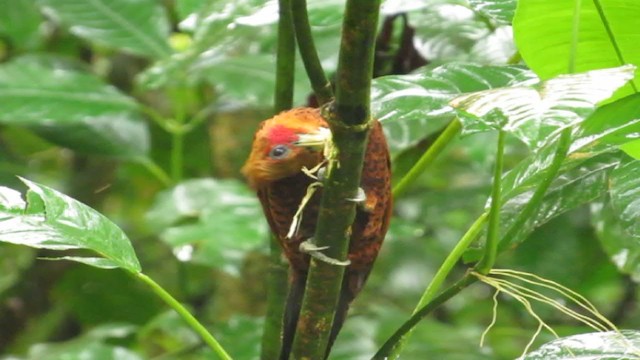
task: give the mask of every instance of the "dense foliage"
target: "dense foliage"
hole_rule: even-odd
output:
[[[277,1],[241,0],[0,0],[0,267],[0,353],[12,359],[108,358],[127,359],[196,359],[214,357],[211,344],[161,301],[166,300],[152,278],[188,308],[230,355],[239,360],[258,358],[266,305],[269,235],[257,201],[239,175],[257,123],[272,114],[278,17]],[[635,66],[640,66],[639,2],[628,0],[571,1],[567,0],[383,0],[376,51],[371,110],[382,121],[392,151],[396,204],[390,232],[368,284],[356,302],[334,348],[331,359],[370,358],[409,317],[421,298],[426,303],[484,256],[486,239],[498,240],[496,267],[528,272],[563,285],[586,297],[619,329],[640,328],[637,282],[640,278],[640,98]],[[497,296],[497,318],[492,321],[496,280],[509,273],[497,272],[468,287],[419,322],[401,352],[404,359],[514,359],[528,349],[530,359],[563,358],[575,353],[606,354],[612,358],[632,358],[640,346],[637,331],[624,332],[630,342],[624,344],[605,320],[598,320],[595,330],[554,308],[531,300],[533,311],[503,288]],[[336,70],[344,0],[308,0],[308,12],[322,65],[330,75]],[[295,105],[309,103],[310,88],[300,61],[295,62]],[[565,294],[537,290],[577,311]],[[541,318],[549,326],[531,343]],[[448,275],[445,284],[431,282],[435,274]],[[481,335],[493,323],[480,348]],[[497,162],[504,170],[494,176]]]

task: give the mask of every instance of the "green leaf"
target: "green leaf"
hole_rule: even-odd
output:
[[[119,268],[117,263],[108,259],[103,258],[91,257],[64,256],[52,258],[41,257],[37,258],[41,260],[62,261],[64,260],[77,262],[94,267],[104,269],[114,269]]]
[[[499,128],[512,133],[532,148],[540,147],[552,134],[565,127],[577,124],[590,114],[598,103],[608,98],[618,89],[634,76],[635,67],[629,65],[611,69],[595,70],[575,75],[562,75],[550,80],[537,83],[528,82],[507,88],[487,90],[459,96],[450,102],[458,110],[465,132],[470,133]],[[496,110],[508,118],[507,124],[497,124],[493,115]]]
[[[619,218],[623,227],[630,235],[640,238],[640,160],[634,160],[622,164],[612,172],[611,176],[610,187],[611,203],[612,207]]]
[[[635,141],[640,137],[640,94],[636,94],[622,98],[612,103],[607,104],[599,108],[580,125],[571,148],[570,153],[580,152],[583,156],[585,152],[595,153],[606,150],[612,147],[626,144]]]
[[[618,146],[640,135],[640,111],[640,95],[634,95],[600,107],[576,129],[574,137],[568,156],[564,161],[560,170],[561,174],[579,166],[585,161],[604,152],[613,151]],[[530,156],[520,162],[503,177],[503,198],[508,199],[533,188],[547,175],[546,171],[551,164],[553,156],[556,151],[557,145],[554,141],[557,137],[552,137],[550,141]]]
[[[579,206],[594,200],[606,193],[609,175],[618,163],[620,155],[604,154],[590,159],[574,169],[564,173],[553,182],[545,195],[535,217],[530,218],[518,231],[514,237],[506,240],[511,244],[523,241],[532,230],[555,217]],[[501,208],[501,226],[506,232],[533,194],[532,190],[504,199],[504,204]]]
[[[170,26],[166,12],[161,3],[153,0],[41,0],[37,0],[39,4],[47,14],[53,17],[69,28],[72,33],[90,42],[140,55],[158,59],[167,57],[171,54],[171,50],[167,42]]]
[[[515,12],[517,1],[515,0],[468,0],[469,4],[475,11],[479,12],[495,21],[499,24],[511,24]]]
[[[193,43],[183,52],[174,54],[170,57],[157,63],[139,76],[138,81],[144,88],[151,89],[164,86],[178,80],[182,82],[197,83],[203,80],[205,76],[202,70],[228,59],[247,54],[250,47],[252,55],[256,55],[255,48],[260,49],[265,38],[273,43],[275,39],[275,27],[253,26],[246,26],[237,22],[237,20],[258,12],[264,7],[264,2],[256,0],[243,0],[234,2],[210,1],[203,4],[184,4],[184,11],[193,12],[179,25],[182,30],[193,32]],[[200,66],[200,71],[193,70],[195,66]]]
[[[411,26],[415,28],[414,45],[420,54],[434,64],[443,64],[453,61],[478,61],[470,56],[470,51],[478,42],[492,34],[492,29],[488,23],[467,6],[451,1],[440,2],[436,1],[425,7],[411,11],[408,15]]]
[[[625,151],[627,154],[635,158],[636,159],[640,159],[640,140],[636,140],[625,144],[621,146],[621,149]]]
[[[640,332],[633,330],[623,330],[620,332],[602,332],[581,334],[558,339],[550,342],[542,346],[538,349],[520,358],[522,360],[555,360],[588,359],[599,359],[603,360],[610,359],[640,359],[638,352],[640,345]]]
[[[259,202],[246,186],[238,181],[226,180],[200,179],[202,180],[189,180],[159,194],[147,216],[150,228],[158,229],[162,240],[171,246],[177,258],[182,261],[191,261],[201,264],[223,268],[228,271],[234,272],[242,259],[242,253],[266,244],[267,232]]]
[[[11,46],[20,50],[29,50],[37,48],[40,44],[42,40],[40,32],[40,28],[43,19],[38,9],[32,0],[0,0],[0,36],[5,35],[11,42]]]
[[[602,247],[612,262],[617,268],[619,272],[630,275],[635,282],[640,282],[640,244],[637,237],[632,236],[629,232],[625,230],[625,225],[611,206],[610,202],[603,203],[599,202],[591,206],[592,215],[591,220],[597,236]]]
[[[571,0],[548,1],[544,0],[523,0],[518,2],[518,7],[513,21],[515,41],[522,57],[529,67],[545,80],[568,72],[581,72],[597,69],[617,67],[626,64],[640,65],[640,52],[637,45],[637,39],[640,35],[640,27],[629,25],[635,23],[640,12],[640,2],[623,0],[582,1],[579,16],[579,28],[575,37],[577,41],[575,49],[575,58],[571,58],[575,1]],[[617,93],[620,97],[637,91],[640,82],[636,76],[633,82]]]
[[[81,261],[94,266],[99,265],[112,264],[132,272],[139,272],[141,268],[130,242],[122,230],[105,217],[89,207],[50,188],[22,179],[28,187],[27,199],[29,203],[26,208],[15,197],[17,192],[0,186],[0,241],[33,247],[57,250],[76,249],[87,249],[97,253],[106,258],[109,262],[97,262],[90,259]],[[39,204],[35,209],[29,209],[31,202],[37,199]],[[68,260],[77,260],[74,256]]]
[[[149,147],[148,131],[146,125],[136,112],[138,105],[135,101],[93,75],[72,70],[63,65],[46,66],[32,58],[21,58],[0,66],[0,96],[3,100],[0,104],[0,123],[31,127],[52,142],[84,152],[126,157],[135,157],[145,154]]]
[[[534,74],[522,67],[514,66],[481,66],[470,64],[458,64],[454,63],[416,74],[386,76],[374,79],[372,86],[372,114],[383,123],[392,153],[415,145],[419,141],[440,128],[455,116],[453,109],[447,105],[450,100],[461,93],[472,92],[506,86],[535,78]]]
[[[511,228],[517,217],[529,202],[539,182],[548,175],[546,171],[549,167],[557,144],[553,143],[544,148],[543,156],[529,157],[504,176],[503,187],[503,204],[500,211],[501,223],[501,239],[500,249],[504,249],[511,244],[516,244],[524,241],[533,230],[561,214],[597,199],[606,194],[610,174],[624,156],[621,152],[604,153],[596,156],[581,158],[575,158],[568,157],[563,164],[556,179],[550,186],[543,198],[535,215],[530,218],[508,239],[503,237]],[[471,249],[464,254],[465,261],[477,261],[482,254],[475,249]]]

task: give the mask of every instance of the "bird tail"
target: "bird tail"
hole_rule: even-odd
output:
[[[280,355],[280,360],[289,360],[289,355],[290,355],[297,325],[306,283],[307,276],[306,273],[294,272],[290,274],[290,286],[283,317],[283,334]]]
[[[290,355],[297,325],[306,283],[307,274],[293,274],[286,305],[283,322],[283,336],[280,360],[289,360]],[[346,270],[343,280],[340,294],[324,358],[327,359],[334,343],[345,321],[351,303],[362,288],[368,276],[368,270],[366,273]]]

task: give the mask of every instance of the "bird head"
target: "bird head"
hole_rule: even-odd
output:
[[[255,135],[250,156],[241,170],[252,188],[257,189],[268,185],[273,182],[299,173],[303,167],[312,168],[323,160],[323,148],[330,134],[327,124],[317,109],[305,108],[299,108],[283,112],[263,122]]]

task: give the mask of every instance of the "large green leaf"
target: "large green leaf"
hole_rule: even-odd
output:
[[[409,22],[415,29],[415,35],[413,42],[416,49],[422,56],[433,64],[442,64],[453,61],[471,61],[470,51],[474,45],[491,34],[492,30],[487,21],[466,6],[457,1],[432,1],[429,5],[412,11],[408,13]]]
[[[538,349],[520,358],[520,360],[551,360],[596,359],[603,360],[632,359],[640,359],[640,332],[633,330],[624,330],[620,332],[602,332],[581,334],[558,339],[550,342],[542,346]]]
[[[624,144],[621,148],[628,154],[636,159],[640,159],[640,140],[635,141]]]
[[[562,75],[547,81],[521,84],[507,88],[487,90],[463,95],[452,100],[451,104],[458,110],[465,132],[470,133],[495,129],[502,129],[512,133],[532,148],[536,148],[544,144],[552,134],[565,127],[579,123],[595,109],[596,104],[608,98],[618,89],[634,76],[635,66],[623,66],[616,68],[591,71],[579,74]]]
[[[637,40],[640,35],[640,27],[634,25],[640,14],[640,2],[631,0],[614,0],[582,1],[579,15],[578,32],[573,35],[575,0],[520,0],[513,23],[516,43],[521,55],[528,66],[544,80],[566,73],[570,67],[570,63],[574,64],[572,71],[578,72],[620,66],[626,64],[640,65],[640,50],[637,45]],[[628,85],[617,95],[624,96],[637,91],[640,82],[637,77],[632,84]],[[575,58],[571,58],[573,37],[577,40],[575,47]]]
[[[620,156],[619,152],[617,155],[606,154],[589,159],[575,168],[564,173],[555,180],[547,191],[535,215],[528,219],[525,224],[518,229],[513,237],[504,240],[508,243],[515,243],[523,241],[532,230],[553,218],[567,211],[597,199],[606,193],[609,175],[618,163]],[[516,217],[528,203],[533,193],[533,189],[511,197],[503,198],[504,204],[501,208],[501,226],[505,232],[511,227]]]
[[[45,186],[37,184],[27,180],[23,180],[30,190],[26,193],[27,202],[23,201],[17,191],[4,187],[0,187],[0,241],[33,247],[57,250],[78,249],[91,250],[104,258],[98,261],[93,258],[75,257],[64,257],[64,259],[76,261],[102,268],[120,267],[132,272],[139,272],[141,268],[130,242],[121,229],[105,217],[87,206],[63,194]]]
[[[11,46],[20,49],[34,49],[41,43],[40,28],[43,19],[37,8],[32,0],[0,0],[0,36],[5,35],[11,42]]]
[[[621,221],[622,227],[631,235],[640,239],[640,160],[635,160],[624,163],[613,171],[611,175],[610,187],[611,201],[612,207]]]
[[[500,24],[511,24],[515,12],[517,1],[515,0],[468,0],[469,3],[474,10],[483,14],[493,19]]]
[[[513,66],[483,66],[453,63],[415,74],[386,76],[374,79],[372,86],[372,114],[383,123],[392,152],[396,152],[414,145],[421,139],[441,128],[444,124],[455,116],[454,110],[447,104],[451,99],[462,93],[472,92],[501,87],[535,79],[535,75],[523,67]]]
[[[600,107],[575,130],[568,156],[564,161],[560,170],[560,174],[573,169],[585,161],[604,152],[613,150],[617,147],[640,135],[640,95],[634,95]],[[552,161],[558,145],[552,141],[549,142],[525,159],[504,175],[502,183],[503,187],[503,198],[508,199],[533,188],[547,176],[547,171]],[[550,139],[557,141],[557,137]]]
[[[145,154],[148,150],[149,144],[147,127],[137,113],[138,104],[134,100],[91,74],[77,71],[59,64],[44,64],[32,58],[20,58],[0,66],[0,123],[25,126],[35,129],[51,141],[79,151],[109,155],[134,157]]]
[[[625,229],[625,225],[621,219],[617,216],[617,212],[612,208],[610,202],[599,202],[591,205],[591,210],[592,214],[591,218],[593,226],[602,248],[609,257],[611,261],[617,268],[620,273],[627,274],[636,282],[640,282],[640,242],[638,238],[631,235]]]
[[[500,249],[505,249],[511,244],[516,244],[524,241],[533,230],[559,215],[595,200],[606,194],[610,174],[625,156],[622,152],[609,152],[582,159],[567,158],[557,177],[547,190],[535,212],[516,228],[514,224],[517,218],[530,201],[539,182],[548,175],[547,170],[551,163],[556,144],[551,144],[544,148],[546,157],[531,157],[526,159],[510,172],[505,175],[505,179],[500,213],[501,221],[501,239]],[[479,259],[482,254],[478,249],[471,249],[464,255],[465,261],[474,261]],[[510,238],[503,237],[508,233]]]
[[[636,141],[640,136],[640,94],[634,94],[600,107],[590,116],[586,120],[582,122],[575,135],[575,139],[571,147],[570,153],[580,152],[582,155],[586,152],[595,153],[611,148],[613,146],[619,146]]]
[[[233,273],[242,260],[241,254],[246,251],[266,244],[267,232],[258,200],[241,182],[230,180],[201,179],[185,181],[173,188],[160,193],[148,214],[149,226],[159,232],[161,239],[172,247],[177,258],[182,261],[190,261],[222,268]]]
[[[161,3],[153,0],[37,0],[39,4],[47,14],[52,16],[68,27],[71,32],[85,39],[90,42],[157,59],[166,57],[172,53],[167,41],[170,27],[166,12]]]

